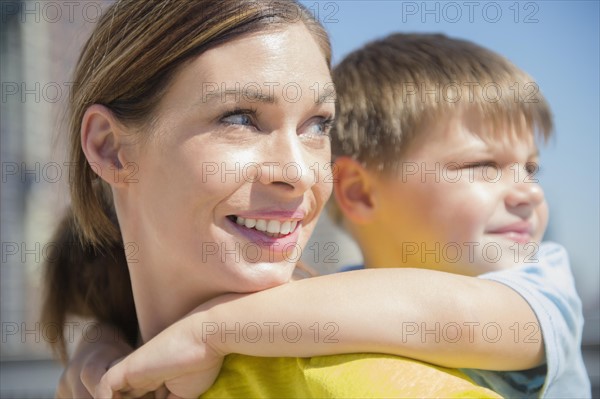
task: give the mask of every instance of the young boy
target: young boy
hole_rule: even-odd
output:
[[[338,168],[334,189],[337,201],[332,206],[332,216],[345,227],[359,243],[367,268],[396,267],[414,267],[444,271],[502,283],[519,293],[534,311],[539,324],[515,324],[502,332],[524,341],[540,327],[544,343],[545,361],[539,367],[517,372],[463,370],[477,382],[505,396],[590,397],[590,388],[580,350],[583,321],[580,302],[574,287],[567,256],[563,248],[555,244],[539,244],[547,226],[548,211],[543,192],[535,177],[538,166],[538,153],[534,137],[548,139],[552,128],[550,109],[532,79],[500,56],[466,41],[454,40],[441,35],[396,34],[367,46],[348,56],[334,71],[339,105],[336,128],[332,138],[332,150]]]
[[[550,111],[533,80],[501,57],[471,43],[435,35],[394,35],[370,44],[348,56],[334,71],[339,105],[331,143],[336,164],[334,188],[337,204],[333,212],[360,245],[367,270],[307,279],[251,295],[229,295],[203,307],[188,319],[177,323],[109,371],[100,386],[142,391],[166,383],[192,384],[204,373],[214,373],[222,364],[216,360],[229,352],[257,356],[311,356],[357,352],[392,353],[448,367],[460,368],[477,382],[507,397],[590,397],[590,387],[579,349],[583,319],[565,251],[556,244],[539,244],[547,224],[547,209],[542,190],[535,180],[537,157],[535,134],[547,139],[552,127]],[[235,339],[231,329],[235,325],[253,326],[252,339]],[[274,333],[273,327],[291,324],[305,334],[290,336]],[[198,358],[188,359],[190,345],[204,348]],[[189,365],[210,363],[210,372]],[[178,360],[179,351],[188,357]]]

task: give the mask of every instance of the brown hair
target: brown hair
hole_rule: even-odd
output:
[[[440,34],[393,34],[385,38],[370,43],[348,55],[333,71],[333,80],[336,86],[337,99],[336,120],[331,132],[331,144],[333,159],[340,156],[349,156],[370,169],[383,173],[395,170],[405,150],[414,138],[423,131],[426,124],[458,110],[468,108],[475,108],[492,129],[480,133],[496,138],[508,131],[521,135],[532,132],[546,140],[551,136],[553,125],[550,108],[533,79],[502,56],[468,41],[450,38]],[[336,223],[341,224],[342,216],[332,198],[327,207],[329,214]]]
[[[51,326],[59,328],[47,328],[49,341],[57,357],[66,363],[67,355],[63,329],[68,313],[86,318],[91,318],[119,327],[125,341],[132,345],[136,342],[138,334],[138,325],[124,249],[119,242],[106,247],[102,253],[90,243],[82,243],[78,236],[73,215],[69,210],[51,240],[46,258],[45,277],[44,281],[46,298],[42,311],[42,322],[44,326]]]
[[[125,331],[137,331],[137,320],[132,328],[135,312],[128,304],[133,301],[122,241],[115,215],[110,187],[96,175],[82,151],[80,135],[82,119],[87,108],[93,104],[104,104],[122,124],[139,130],[151,130],[153,113],[176,71],[192,59],[209,49],[249,33],[262,31],[294,23],[303,23],[311,32],[320,46],[329,66],[331,61],[331,51],[328,36],[323,28],[303,6],[292,0],[195,0],[191,1],[165,0],[142,1],[134,0],[119,0],[105,11],[84,48],[77,64],[70,99],[70,161],[76,165],[70,186],[72,212],[59,227],[55,237],[57,243],[70,239],[79,240],[80,246],[70,249],[83,251],[75,256],[58,256],[49,263],[46,272],[46,298],[41,319],[46,322],[63,322],[66,312],[82,313],[113,324]],[[120,279],[119,283],[100,286],[92,278]],[[60,339],[52,346],[64,358],[65,352],[64,339]],[[113,302],[115,298],[122,298],[126,303]],[[89,268],[95,270],[89,274],[83,272]]]
[[[332,131],[332,156],[349,156],[370,168],[383,171],[393,168],[410,141],[422,131],[425,123],[436,120],[445,113],[454,112],[461,107],[475,107],[492,127],[490,134],[500,134],[507,126],[520,134],[533,131],[545,138],[550,137],[553,126],[550,109],[533,79],[500,55],[468,41],[449,38],[440,34],[393,34],[383,39],[370,43],[348,55],[332,72],[338,99],[335,124]]]

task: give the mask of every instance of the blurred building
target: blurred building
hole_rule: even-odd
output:
[[[47,255],[52,233],[68,201],[67,189],[69,172],[63,141],[66,133],[63,118],[68,102],[70,76],[81,46],[101,14],[102,8],[111,3],[106,1],[87,2],[49,1],[4,1],[0,2],[0,64],[2,91],[0,106],[1,163],[2,171],[0,213],[1,223],[0,316],[2,329],[0,386],[2,397],[52,397],[61,367],[52,361],[47,340],[51,326],[41,326],[39,321],[41,290],[41,267]]]

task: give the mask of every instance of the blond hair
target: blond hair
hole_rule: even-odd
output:
[[[461,107],[475,107],[494,128],[514,127],[516,132],[533,131],[545,138],[551,136],[552,120],[550,109],[534,80],[503,57],[471,42],[449,38],[440,34],[395,34],[371,43],[347,56],[332,72],[336,87],[338,103],[335,125],[332,134],[332,156],[349,156],[370,168],[384,170],[393,165],[413,138],[422,131],[422,126],[448,112],[454,112]],[[490,132],[498,132],[503,129],[490,129]]]
[[[461,109],[470,108],[476,109],[491,128],[482,134],[491,134],[493,139],[505,133],[528,134],[534,132],[545,140],[551,136],[553,126],[550,108],[533,79],[502,56],[468,41],[450,38],[440,34],[393,34],[385,38],[372,42],[348,55],[333,71],[333,79],[336,86],[337,98],[336,120],[331,133],[333,158],[347,156],[356,160],[369,169],[383,173],[394,170],[411,141],[423,131],[426,124]],[[334,220],[340,222],[341,216],[332,200],[328,208]]]

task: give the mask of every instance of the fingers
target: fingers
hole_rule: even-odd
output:
[[[106,367],[104,367],[93,363],[82,369],[79,377],[82,384],[89,393],[94,392],[95,388],[99,383],[103,375],[107,371]]]
[[[109,360],[99,363],[89,362],[86,367],[82,369],[80,376],[81,381],[87,390],[90,393],[95,391],[101,380],[106,371],[123,360],[126,357],[124,356],[115,359],[106,366],[104,364]]]
[[[126,398],[140,398],[160,388],[160,385],[153,383],[152,379],[148,380],[144,374],[140,372],[137,376],[127,372],[126,362],[122,362],[114,366],[103,375],[96,389],[94,397],[98,399],[112,398],[118,393],[119,397]]]
[[[71,369],[67,369],[61,376],[59,381],[55,395],[56,398],[64,399],[79,398],[85,399],[92,398],[91,393],[81,381],[76,373]]]
[[[102,387],[99,385],[93,398],[97,399],[164,399],[170,398],[168,390],[164,386],[155,391],[155,392],[143,390],[130,390],[126,389],[118,390],[113,391],[112,389],[106,387],[106,385]],[[179,398],[174,396],[173,398]]]
[[[94,398],[97,399],[125,398],[129,397],[129,388],[125,380],[117,380],[118,373],[116,375],[114,368],[112,368],[104,374],[95,388]],[[119,394],[119,390],[121,393]],[[113,396],[113,392],[115,393]]]
[[[63,373],[60,378],[59,381],[55,395],[55,398],[58,399],[69,397],[67,395],[71,393],[71,390],[66,380],[66,372],[63,372]]]
[[[163,385],[156,390],[154,394],[154,399],[168,399],[169,395],[169,392],[165,386]]]
[[[105,383],[101,381],[95,389],[94,395],[94,399],[111,399],[113,396],[113,392],[111,388]]]
[[[79,343],[71,359],[65,369],[59,381],[55,395],[58,398],[70,399],[75,398],[92,398],[92,394],[95,394],[96,388],[105,372],[114,361],[131,352],[132,348],[126,343],[119,341],[114,338],[110,341],[106,339],[98,343],[94,343],[83,340]],[[102,392],[103,397],[113,397],[112,393],[106,391]]]

